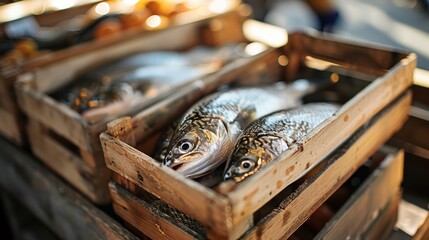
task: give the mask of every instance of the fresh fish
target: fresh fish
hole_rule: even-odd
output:
[[[134,106],[139,103],[144,102],[148,103],[177,87],[181,86],[185,83],[193,80],[217,70],[227,62],[239,56],[234,53],[232,46],[216,48],[199,47],[183,53],[164,51],[144,53],[136,54],[101,66],[78,77],[79,81],[73,83],[65,88],[53,94],[53,97],[66,104],[71,108],[80,113],[90,122],[96,122],[107,116],[115,116]]]
[[[177,128],[172,137],[165,156],[163,163],[167,166],[190,178],[198,178],[208,174],[226,161],[236,140],[243,129],[254,120],[259,117],[278,110],[296,106],[300,104],[300,98],[305,94],[315,89],[315,85],[309,84],[308,80],[299,80],[288,86],[283,83],[279,83],[265,87],[245,88],[237,89],[210,95],[197,103],[183,116],[179,123]]]
[[[259,171],[264,166],[274,160],[296,142],[305,136],[318,125],[331,116],[338,110],[338,106],[333,104],[325,103],[313,103],[286,110],[279,111],[265,116],[255,121],[247,127],[239,137],[229,160],[228,161],[224,179],[227,180],[232,179],[239,182]]]

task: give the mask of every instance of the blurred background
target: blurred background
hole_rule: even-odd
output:
[[[285,28],[289,31],[294,31],[302,29],[312,29],[325,31],[340,35],[347,38],[368,42],[383,44],[398,48],[407,49],[418,54],[418,68],[429,69],[429,21],[428,0],[325,0],[315,1],[309,0],[305,1],[301,0],[274,0],[270,1],[252,0],[246,0],[250,5],[254,6],[254,17]],[[322,21],[325,24],[324,29],[319,28]]]

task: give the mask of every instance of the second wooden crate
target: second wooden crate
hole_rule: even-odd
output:
[[[56,172],[96,203],[105,204],[110,201],[107,184],[110,176],[110,171],[106,168],[100,144],[99,134],[106,129],[106,123],[110,121],[115,117],[108,117],[94,124],[89,123],[78,113],[49,96],[49,92],[70,82],[77,74],[90,66],[94,66],[122,56],[142,51],[157,50],[184,50],[197,45],[206,43],[203,39],[218,39],[212,44],[219,45],[231,42],[246,42],[241,33],[241,24],[244,17],[239,8],[230,12],[176,27],[147,33],[143,36],[137,36],[111,46],[101,46],[64,59],[60,61],[49,63],[25,74],[21,75],[16,88],[19,105],[28,118],[28,124],[27,129],[31,147],[33,153]],[[201,85],[216,88],[246,73],[245,67],[251,63],[258,64],[270,69],[270,62],[266,59],[273,59],[271,55],[276,53],[268,50],[263,57],[240,58],[225,65],[221,70],[217,72],[192,82],[189,87],[174,91],[163,100],[183,105],[200,97],[204,94],[201,90]],[[151,111],[161,111],[156,106],[152,107],[146,103],[142,103],[137,109],[132,109],[123,113],[132,115],[137,111],[147,108]],[[212,29],[213,21],[217,24],[220,28]],[[188,96],[182,99],[183,95]]]

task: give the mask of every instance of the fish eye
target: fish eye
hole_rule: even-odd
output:
[[[239,173],[243,174],[248,172],[252,170],[255,166],[255,162],[253,160],[249,159],[244,159],[241,161],[240,162],[238,167]]]
[[[193,149],[195,145],[192,141],[188,140],[184,140],[180,142],[179,141],[178,148],[179,152],[185,154],[183,153],[187,153],[189,152]]]

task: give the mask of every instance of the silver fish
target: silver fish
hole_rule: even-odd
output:
[[[310,84],[307,80],[299,80],[288,86],[283,83],[278,83],[270,86],[254,88],[243,88],[210,95],[197,103],[183,116],[178,126],[171,139],[163,164],[190,178],[198,178],[208,174],[221,164],[226,161],[236,140],[243,129],[255,119],[267,114],[278,110],[296,106],[300,104],[300,98],[306,93],[315,89],[315,86]]]
[[[263,117],[255,121],[247,127],[239,137],[227,165],[224,177],[225,180],[233,179],[234,181],[239,182],[259,171],[265,165],[273,161],[281,154],[297,141],[301,139],[305,136],[318,125],[331,116],[339,109],[337,105],[326,103],[313,103],[286,110],[278,111]]]
[[[218,70],[226,63],[240,56],[232,50],[234,45],[216,48],[202,47],[198,47],[186,52],[161,51],[140,53],[107,63],[83,74],[73,83],[61,90],[53,94],[53,97],[66,104],[71,108],[80,113],[90,122],[96,122],[107,116],[116,116],[141,102],[150,103],[155,99],[164,95],[175,88],[179,87],[186,83],[194,80]]]

